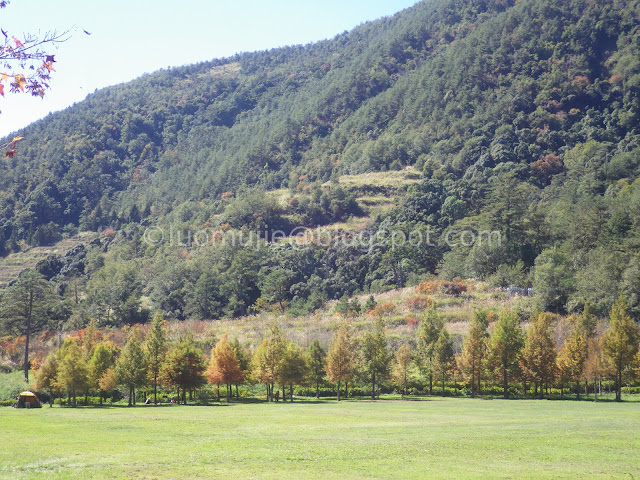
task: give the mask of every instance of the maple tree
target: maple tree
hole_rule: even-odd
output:
[[[2,27],[0,41],[4,43],[0,45],[0,64],[3,71],[0,74],[0,95],[5,96],[5,84],[11,93],[29,93],[34,96],[44,97],[46,90],[50,88],[49,82],[51,77],[51,73],[55,71],[53,64],[56,62],[55,55],[44,49],[67,40],[69,31],[60,33],[53,31],[47,32],[41,37],[31,34],[25,34],[20,38],[6,31]],[[0,9],[5,8],[9,2],[1,0]]]
[[[59,34],[56,30],[47,32],[42,37],[31,34],[24,34],[20,38],[0,28],[0,96],[4,97],[6,89],[11,93],[25,93],[42,98],[50,87],[51,74],[56,71],[52,64],[56,63],[55,57],[48,48],[65,41],[69,38],[69,32],[65,31]],[[7,143],[3,144],[2,148],[6,149],[5,156],[12,158],[16,153],[16,143],[24,138],[17,136]],[[0,9],[5,8],[9,2],[0,0]]]

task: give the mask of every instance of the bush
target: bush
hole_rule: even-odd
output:
[[[434,303],[433,299],[429,298],[421,297],[415,296],[417,297],[412,297],[406,300],[405,304],[408,309],[413,312],[419,312],[424,311],[431,307]]]

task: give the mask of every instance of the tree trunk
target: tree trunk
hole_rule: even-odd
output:
[[[29,375],[28,377],[29,369],[29,354],[30,332],[30,321],[28,321],[27,326],[25,342],[24,366],[24,373],[25,383],[29,383]]]
[[[293,403],[294,399],[294,387],[293,383],[291,384],[290,385],[290,402]]]
[[[319,382],[316,382],[316,399],[319,399]]]
[[[340,399],[340,381],[338,381],[337,384],[337,400],[339,403]]]
[[[508,380],[507,369],[503,367],[503,395],[505,399],[508,398],[509,394],[508,389]]]
[[[157,404],[157,375],[154,374],[154,404]]]
[[[576,381],[576,397],[579,401],[580,397],[580,382],[578,378]]]
[[[429,376],[429,395],[432,395],[433,393],[433,375],[430,371]]]
[[[445,394],[445,379],[446,375],[443,371],[442,380],[442,395],[444,398]]]
[[[372,376],[372,384],[371,399],[374,399],[375,401],[375,392],[376,380],[375,373],[373,373]]]
[[[471,374],[471,398],[475,398],[476,394],[475,374],[475,369],[476,368],[472,367]]]

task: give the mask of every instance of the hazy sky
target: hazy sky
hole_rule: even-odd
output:
[[[55,51],[57,61],[50,89],[44,99],[10,94],[0,98],[0,135],[3,136],[36,120],[81,100],[96,89],[130,80],[146,72],[231,55],[238,52],[260,50],[280,46],[306,43],[332,37],[365,21],[389,15],[415,4],[418,0],[324,0],[320,1],[290,0],[183,0],[179,1],[117,0],[12,0],[6,9],[0,10],[0,26],[11,35],[22,38],[24,32],[32,33],[71,30],[71,38]]]

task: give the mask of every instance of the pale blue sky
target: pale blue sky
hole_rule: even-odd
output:
[[[130,80],[142,74],[170,66],[177,66],[231,55],[238,52],[260,50],[284,45],[303,44],[331,37],[363,22],[389,15],[415,4],[418,0],[324,0],[320,1],[268,0],[183,0],[179,1],[117,0],[102,1],[88,0],[12,0],[6,9],[0,11],[0,27],[21,39],[23,32],[35,33],[51,30],[72,30],[72,37],[55,51],[57,62],[51,88],[44,99],[9,94],[4,98],[0,97],[0,135],[5,135],[44,116],[81,100],[96,89]],[[91,32],[89,37],[83,30]]]

